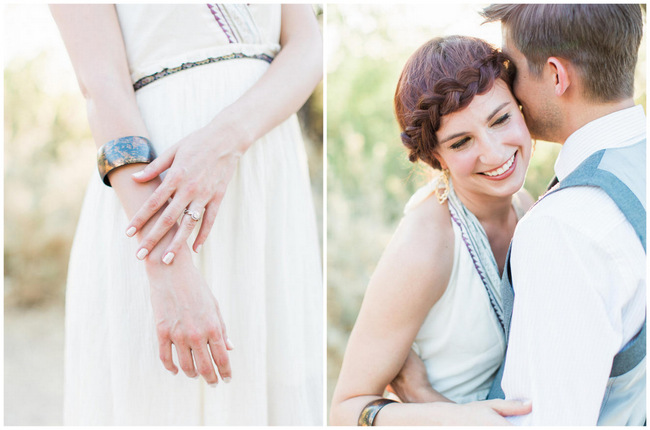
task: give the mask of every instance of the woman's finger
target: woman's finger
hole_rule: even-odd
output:
[[[157,213],[174,193],[178,184],[180,181],[180,175],[174,175],[170,174],[165,179],[156,189],[143,204],[131,220],[126,231],[126,235],[130,237],[134,236],[150,219],[153,215]]]
[[[159,357],[165,368],[174,374],[178,374],[178,369],[175,365],[172,358],[172,344],[169,338],[159,338]]]
[[[179,345],[180,344],[175,344],[179,361],[179,364],[184,373],[190,378],[194,378],[198,377],[198,375],[195,368],[191,349],[187,344]]]
[[[132,177],[136,182],[146,182],[155,178],[171,167],[177,151],[178,145],[175,144],[158,156],[142,170],[133,174]]]
[[[220,323],[221,327],[221,333],[227,350],[230,351],[234,349],[234,346],[228,336],[225,323],[222,316],[217,300],[214,298],[215,305]]]
[[[136,256],[141,260],[145,258],[162,238],[174,225],[182,214],[188,202],[181,200],[181,196],[176,196],[164,210],[160,217],[156,221],[154,225],[141,242],[138,250]]]
[[[215,222],[218,212],[220,201],[216,202],[214,199],[206,205],[198,235],[195,240],[193,246],[193,250],[198,253],[201,247],[207,238]]]
[[[168,247],[163,254],[163,258],[162,259],[165,264],[170,264],[173,260],[175,256],[191,234],[202,217],[203,209],[203,204],[198,201],[194,201],[184,210],[185,214],[181,217],[180,227]]]
[[[486,404],[490,407],[496,412],[503,416],[524,415],[530,413],[532,410],[532,402],[528,401],[514,400],[506,400],[496,399],[487,401]]]
[[[207,345],[205,343],[201,345],[197,345],[192,347],[192,351],[197,369],[199,374],[202,375],[206,382],[210,385],[215,385],[219,382],[216,374],[214,368],[210,354],[207,349]]]
[[[229,383],[231,379],[232,375],[228,353],[224,340],[219,335],[219,340],[210,340],[209,343],[210,351],[214,362],[218,369],[220,375],[224,382]]]

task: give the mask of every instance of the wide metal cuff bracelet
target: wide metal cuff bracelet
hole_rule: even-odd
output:
[[[397,402],[394,400],[384,398],[380,398],[372,401],[367,404],[361,412],[358,421],[358,426],[374,426],[374,421],[378,413],[382,408],[388,404]]]
[[[127,136],[110,141],[102,146],[98,151],[97,160],[98,168],[101,179],[107,186],[111,186],[107,176],[110,171],[125,165],[139,163],[149,163],[156,158],[155,151],[150,141],[144,137],[136,136]]]

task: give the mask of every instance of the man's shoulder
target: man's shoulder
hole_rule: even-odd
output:
[[[596,242],[601,238],[607,237],[615,229],[626,223],[626,218],[606,192],[597,187],[579,186],[564,189],[551,193],[536,203],[522,219],[519,223],[515,235],[515,240],[525,232],[527,237],[548,234],[559,234],[563,232],[586,235]]]

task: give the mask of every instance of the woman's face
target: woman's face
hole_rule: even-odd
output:
[[[438,144],[436,155],[443,168],[449,169],[455,189],[463,195],[483,195],[497,197],[511,196],[522,187],[531,154],[531,138],[520,110],[506,83],[499,79],[487,93],[475,96],[467,108],[442,117],[441,126],[437,132]]]

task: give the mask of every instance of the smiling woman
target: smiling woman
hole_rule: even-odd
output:
[[[391,425],[507,424],[502,415],[528,414],[530,406],[517,401],[483,401],[503,357],[505,345],[501,323],[503,315],[499,298],[499,280],[510,239],[519,218],[532,201],[525,191],[520,192],[531,152],[531,140],[516,102],[510,91],[506,58],[483,40],[462,36],[450,36],[431,40],[418,49],[407,62],[398,83],[395,95],[395,111],[411,161],[423,160],[436,169],[442,170],[434,180],[416,192],[407,205],[404,217],[378,264],[369,285],[347,348],[331,408],[331,425],[350,425],[356,423]],[[419,400],[413,404],[379,401],[386,387],[397,375],[408,356],[416,353],[421,358],[428,383],[417,396],[394,385],[401,400]]]

